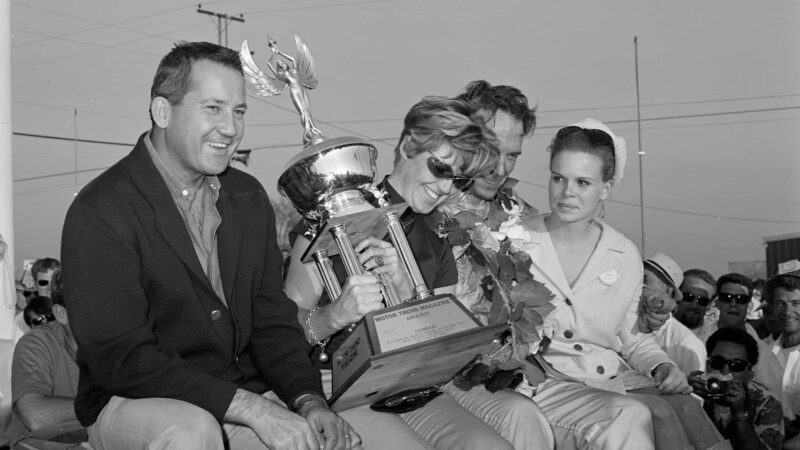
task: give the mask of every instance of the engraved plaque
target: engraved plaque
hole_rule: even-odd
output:
[[[372,317],[380,351],[384,352],[406,347],[477,327],[481,325],[469,314],[464,314],[460,304],[455,298],[446,296],[421,301],[405,303],[399,308],[391,310],[383,310]]]
[[[474,317],[453,295],[439,295],[427,299],[408,302],[369,314],[362,319],[333,356],[333,395],[330,402],[334,411],[340,411],[371,402],[401,390],[432,386],[447,381],[462,367],[477,355],[496,345],[493,341],[508,328],[505,324],[483,327]]]

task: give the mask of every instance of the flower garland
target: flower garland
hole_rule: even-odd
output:
[[[532,262],[530,256],[523,249],[532,239],[530,229],[526,222],[537,215],[537,211],[518,198],[509,188],[498,193],[498,197],[491,202],[479,201],[469,194],[461,194],[441,207],[431,218],[441,236],[445,236],[453,247],[459,261],[468,260],[470,278],[477,279],[482,297],[488,304],[488,308],[471,305],[473,312],[486,311],[485,322],[490,324],[505,323],[509,324],[510,336],[501,347],[488,355],[466,375],[472,385],[480,383],[499,371],[514,371],[521,368],[526,372],[524,363],[529,354],[544,353],[549,342],[549,338],[541,336],[545,317],[555,308],[550,302],[555,296],[544,284],[534,279],[530,271]],[[470,383],[457,378],[456,383],[467,389]],[[499,381],[497,388],[506,387],[507,381]]]

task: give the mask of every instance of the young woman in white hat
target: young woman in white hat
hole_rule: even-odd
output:
[[[532,239],[525,249],[532,257],[531,273],[555,294],[552,304],[556,307],[544,320],[544,334],[552,339],[543,358],[564,376],[551,376],[537,386],[533,397],[553,425],[559,448],[594,448],[681,449],[691,447],[704,449],[727,444],[708,420],[697,402],[687,395],[691,390],[684,375],[650,336],[637,328],[637,307],[642,289],[642,258],[633,243],[598,217],[604,216],[604,201],[609,197],[612,187],[622,179],[626,155],[625,141],[599,121],[587,119],[574,125],[559,129],[550,146],[549,213],[538,216],[531,224]]]

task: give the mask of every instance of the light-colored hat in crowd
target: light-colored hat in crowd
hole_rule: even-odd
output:
[[[678,264],[671,258],[663,253],[659,252],[644,260],[644,264],[654,270],[666,280],[674,287],[672,296],[674,300],[679,301],[683,298],[680,287],[683,281],[683,272]]]

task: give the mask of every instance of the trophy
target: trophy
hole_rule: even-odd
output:
[[[349,330],[350,334],[333,354],[333,396],[329,401],[336,412],[406,390],[433,386],[447,381],[477,354],[496,344],[496,338],[506,329],[505,325],[483,327],[465,307],[451,295],[433,295],[426,285],[405,235],[400,217],[407,208],[406,203],[389,205],[375,186],[377,150],[371,143],[356,137],[327,138],[315,125],[311,114],[308,92],[318,86],[315,64],[307,46],[295,35],[296,59],[279,50],[276,41],[268,37],[267,43],[270,53],[264,73],[253,60],[247,42],[243,42],[240,55],[245,76],[255,87],[255,93],[264,96],[279,95],[288,88],[303,127],[303,149],[289,161],[278,181],[278,191],[288,199],[302,216],[315,224],[306,235],[311,238],[311,244],[302,258],[303,263],[315,263],[331,302],[336,300],[342,293],[330,257],[339,254],[349,277],[365,273],[352,244],[369,236],[390,237],[412,286],[413,299],[400,299],[388,275],[378,278],[387,308],[366,315]],[[328,358],[323,348],[320,358],[324,363]],[[376,209],[370,202],[378,202]]]

